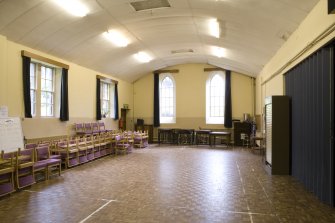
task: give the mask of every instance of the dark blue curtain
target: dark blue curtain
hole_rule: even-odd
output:
[[[63,68],[62,71],[61,83],[60,102],[60,120],[63,121],[68,121],[69,119],[69,114],[68,95],[68,69]]]
[[[22,56],[22,65],[23,83],[24,102],[25,116],[27,118],[32,118],[31,109],[31,104],[30,85],[30,67],[31,59],[30,57]]]
[[[154,118],[153,123],[154,121],[154,127],[159,127],[160,125],[160,109],[159,92],[159,73],[154,73]]]
[[[116,82],[115,86],[114,99],[114,111],[115,117],[114,115],[114,120],[118,120],[119,118],[119,111],[118,96],[118,85]]]
[[[227,128],[232,128],[232,110],[231,93],[231,71],[229,70],[226,71],[225,89],[225,104],[224,121],[224,126]]]
[[[285,74],[285,87],[286,95],[291,96],[292,110],[292,133],[291,137],[292,149],[292,175],[304,184],[306,188],[316,194],[323,202],[334,205],[334,161],[333,128],[334,124],[333,113],[333,100],[334,90],[333,86],[334,76],[334,46],[327,46],[322,48],[299,64],[291,70]]]
[[[101,120],[102,115],[101,112],[101,102],[100,87],[100,80],[101,79],[97,78],[96,87],[96,118],[97,120]]]

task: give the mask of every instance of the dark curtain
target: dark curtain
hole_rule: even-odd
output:
[[[101,97],[100,92],[100,80],[101,79],[97,78],[96,87],[96,118],[97,120],[101,120],[102,115],[101,112],[101,100],[100,95]]]
[[[118,84],[115,84],[114,101],[114,111],[115,117],[114,115],[114,120],[118,120],[119,118],[119,111],[118,96]]]
[[[232,128],[232,110],[231,93],[231,71],[229,70],[226,71],[225,89],[225,104],[224,121],[224,126],[227,128]]]
[[[30,68],[31,58],[24,56],[22,56],[22,65],[23,83],[24,102],[25,116],[27,118],[32,118],[31,109],[31,104],[30,85]]]
[[[154,127],[159,127],[160,125],[160,109],[159,92],[159,73],[154,73],[154,121]]]
[[[68,95],[68,69],[63,68],[62,71],[61,83],[60,102],[60,120],[63,121],[68,121],[69,119],[69,114]]]
[[[334,46],[326,46],[319,50],[285,74],[285,87],[286,95],[291,96],[292,106],[292,133],[291,137],[292,157],[292,175],[304,184],[306,188],[316,194],[323,202],[334,205],[334,159],[333,128],[334,124],[332,98],[334,94],[333,84],[334,78]]]

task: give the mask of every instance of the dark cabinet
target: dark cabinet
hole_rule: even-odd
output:
[[[272,96],[265,99],[265,116],[266,150],[266,162],[271,168],[271,173],[281,175],[290,175],[290,102],[288,96]]]
[[[234,145],[239,146],[243,146],[243,143],[241,138],[241,134],[244,134],[248,136],[249,137],[251,133],[251,123],[245,122],[234,122]]]
[[[119,129],[124,131],[125,130],[127,129],[127,113],[130,109],[121,108],[121,119],[119,121]]]

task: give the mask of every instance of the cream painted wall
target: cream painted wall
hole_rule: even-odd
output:
[[[0,81],[0,105],[4,105],[7,104],[6,94],[7,90],[7,60],[6,56],[7,48],[7,42],[6,38],[0,35]]]
[[[176,115],[177,119],[175,124],[163,124],[162,127],[183,128],[191,128],[198,129],[199,127],[208,128],[223,128],[223,125],[206,125],[205,121],[206,107],[206,81],[209,75],[209,72],[204,72],[204,68],[212,68],[213,66],[205,64],[185,64],[165,68],[168,69],[178,69],[179,73],[172,74],[175,80],[176,86]],[[243,117],[243,113],[253,113],[253,85],[252,78],[232,71],[232,76],[231,80],[232,86],[232,106],[233,118],[241,119]],[[146,124],[153,124],[153,74],[151,73],[146,75],[134,82],[134,121],[138,118],[143,118]]]
[[[335,14],[327,15],[327,0],[320,0],[313,9],[303,21],[298,28],[265,66],[257,78],[256,85],[256,114],[261,114],[264,103],[264,97],[272,95],[284,95],[284,78],[283,74],[328,42],[335,37],[335,32],[333,31],[319,42],[312,46],[295,61],[291,63],[288,67],[279,74],[269,81],[269,78],[293,58],[302,50],[315,40],[321,34],[330,27],[335,25]]]
[[[115,79],[119,81],[118,90],[119,88],[119,101],[120,109],[123,104],[128,104],[131,108],[133,105],[133,93],[132,84],[95,71],[44,53],[7,40],[4,36],[0,36],[0,86],[1,88],[0,105],[6,105],[9,109],[9,116],[14,116],[23,117],[22,122],[24,134],[27,139],[57,136],[62,135],[73,134],[73,123],[78,122],[95,122],[95,111],[96,77],[97,74]],[[36,118],[28,119],[24,118],[23,92],[22,81],[22,68],[21,49],[70,65],[69,73],[69,112],[70,120],[67,122],[62,122],[55,118]],[[117,129],[118,122],[111,119],[103,119],[107,127],[113,129]],[[132,119],[131,113],[129,118]]]

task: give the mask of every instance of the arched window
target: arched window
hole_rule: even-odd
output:
[[[175,83],[173,77],[169,74],[161,74],[160,77],[160,123],[175,123],[176,121],[176,112],[175,99]]]
[[[209,124],[224,124],[224,116],[225,94],[225,73],[222,71],[215,71],[209,75],[209,79],[207,80],[206,87],[206,123]]]

